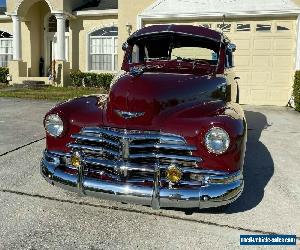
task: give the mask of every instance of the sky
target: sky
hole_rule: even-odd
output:
[[[1,7],[6,5],[6,0],[0,0],[0,5]]]

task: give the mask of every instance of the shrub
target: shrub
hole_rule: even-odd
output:
[[[295,74],[293,90],[293,93],[295,105],[295,109],[300,112],[300,71],[296,71]]]
[[[70,74],[70,75],[72,82],[72,86],[79,87],[98,87],[102,88],[106,90],[109,90],[111,81],[114,77],[114,74],[108,73],[88,73],[82,72],[79,70],[73,70]]]
[[[0,67],[0,83],[7,83],[7,76],[9,73],[9,72],[8,68],[6,68]]]

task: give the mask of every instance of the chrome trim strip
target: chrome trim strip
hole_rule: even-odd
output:
[[[199,157],[190,156],[174,155],[161,154],[149,153],[145,153],[141,154],[131,154],[129,155],[129,159],[149,158],[163,159],[167,159],[180,160],[187,161],[200,162],[203,160]]]
[[[146,113],[144,112],[131,112],[118,110],[114,110],[116,114],[117,114],[121,117],[125,119],[131,119],[140,117],[144,115]]]
[[[194,146],[185,145],[171,144],[139,144],[137,145],[130,145],[130,148],[135,148],[139,149],[148,148],[165,149],[176,150],[186,150],[193,151],[198,149]]]
[[[113,155],[115,157],[120,157],[120,153],[114,152],[116,151],[111,150],[101,147],[92,146],[84,145],[74,143],[70,143],[66,146],[69,147],[73,149],[83,150],[94,151],[101,153],[99,154],[107,153]]]
[[[154,132],[148,134],[147,132],[139,133],[138,132],[134,133],[131,130],[127,131],[127,133],[123,133],[109,129],[99,128],[83,128],[82,133],[104,134],[114,137],[128,139],[140,140],[155,139],[159,139],[163,141],[168,141],[172,142],[172,141],[180,143],[185,144],[185,139],[182,137],[169,134],[159,133],[155,134]]]
[[[83,161],[84,163],[98,166],[102,166],[113,169],[118,168],[118,167],[122,166],[122,164],[121,162],[119,166],[119,162],[112,161],[108,160],[92,158],[85,158]],[[127,171],[134,171],[147,172],[154,173],[155,169],[155,167],[150,165],[146,165],[134,164],[131,163],[126,166]]]
[[[78,188],[80,193],[84,194],[84,189],[83,185],[84,177],[84,169],[85,165],[82,161],[82,160],[81,161],[81,163],[78,169]],[[82,157],[81,153],[77,152],[74,153],[77,154],[78,158],[79,156],[81,160],[82,159],[84,158]]]
[[[103,159],[92,158],[86,157],[88,158],[84,158],[83,161],[85,164],[89,164],[99,166],[103,166],[114,169],[114,168],[116,164],[114,161],[107,160]]]
[[[78,134],[75,134],[71,135],[71,138],[80,140],[84,140],[94,142],[105,143],[118,147],[119,145],[119,143],[117,143],[111,140],[109,140],[105,138],[102,138],[98,137],[100,138],[93,136],[84,135]]]
[[[45,150],[44,153],[44,154],[48,154],[46,155],[53,157],[51,156],[58,157],[70,157],[71,155],[70,153],[66,153],[59,151],[51,151],[51,154],[49,151]]]
[[[153,187],[153,191],[151,205],[153,209],[158,210],[160,207],[160,169],[159,162],[158,160],[155,166],[154,176],[153,180],[154,184]]]

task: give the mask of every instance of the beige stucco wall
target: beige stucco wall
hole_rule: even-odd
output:
[[[70,44],[70,63],[72,69],[79,69],[82,71],[87,71],[88,63],[88,37],[89,33],[96,30],[96,29],[100,29],[104,27],[114,26],[118,26],[118,21],[117,16],[106,16],[102,17],[79,17],[75,19],[70,20],[71,35]]]
[[[35,4],[41,1],[39,0],[11,0],[7,1],[7,12],[9,13],[13,13],[17,12],[18,15],[22,16],[26,16],[31,7]],[[61,0],[45,0],[41,2],[45,4],[52,8],[52,11],[58,10],[63,10],[63,1]]]
[[[9,19],[7,20],[0,20],[0,30],[3,31],[7,32],[11,34],[12,34],[13,30],[11,29],[13,29],[12,25],[12,21]]]
[[[118,12],[119,30],[119,38],[118,43],[119,41],[118,51],[119,57],[118,62],[119,60],[119,66],[121,66],[122,62],[123,53],[122,49],[122,45],[126,40],[128,37],[128,33],[126,29],[126,25],[127,23],[131,25],[132,25],[132,32],[136,31],[137,27],[137,17],[140,13],[154,2],[154,0],[119,0],[118,2],[119,14]]]
[[[53,12],[58,11],[63,11],[71,13],[72,10],[80,5],[86,1],[82,0],[44,0],[49,6]],[[7,10],[10,14],[11,13],[18,11],[18,13],[22,15],[26,14],[29,8],[35,3],[39,2],[41,0],[7,0]]]

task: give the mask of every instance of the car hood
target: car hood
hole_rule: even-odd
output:
[[[128,73],[124,74],[113,86],[110,92],[106,108],[103,119],[104,124],[110,126],[134,127],[141,128],[150,126],[151,128],[162,125],[163,120],[173,114],[202,104],[204,114],[207,110],[207,103],[214,102],[221,99],[220,94],[220,87],[226,80],[222,77],[205,75],[203,76],[188,74],[147,72],[137,76],[133,76]],[[120,112],[126,112],[126,114],[136,114],[137,117],[125,118],[120,115]]]

